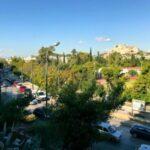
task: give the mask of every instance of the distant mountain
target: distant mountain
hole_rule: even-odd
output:
[[[131,46],[123,44],[119,44],[117,45],[111,49],[107,52],[102,54],[103,57],[105,58],[109,55],[115,52],[119,53],[123,56],[128,57],[132,55],[135,55],[137,57],[141,57],[143,55],[145,58],[150,59],[150,53],[149,52],[145,52],[134,46]]]
[[[117,52],[123,55],[129,54],[127,55],[138,54],[140,51],[140,49],[134,46],[130,46],[123,44],[118,44],[120,45],[116,45],[113,49],[112,47],[111,52]]]

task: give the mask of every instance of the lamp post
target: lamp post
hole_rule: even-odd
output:
[[[46,99],[46,109],[48,105],[47,100],[48,102],[48,50],[46,50],[46,57],[45,70],[45,85]],[[58,42],[53,45],[49,47],[51,48],[52,47],[53,48],[58,46],[59,44],[60,46],[60,42]]]

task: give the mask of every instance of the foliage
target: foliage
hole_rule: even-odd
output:
[[[72,84],[67,84],[69,85],[65,85],[59,96],[59,97],[56,110],[54,114],[54,118],[55,120],[59,131],[60,137],[62,137],[63,144],[63,148],[66,149],[86,149],[90,144],[92,142],[95,131],[93,127],[92,128],[92,124],[96,122],[98,118],[99,105],[97,101],[92,101],[91,97],[92,97],[94,89],[92,85],[83,92],[82,93],[78,93],[76,92],[77,88],[78,87]],[[91,91],[91,93],[88,92]]]
[[[49,46],[51,47],[43,47],[39,50],[39,54],[37,58],[37,61],[42,64],[45,64],[47,57],[48,59],[49,64],[51,61],[49,58],[50,58],[50,57],[53,53],[55,49],[53,46]]]
[[[146,102],[150,102],[150,73],[149,73],[145,75],[141,75],[135,83],[133,87],[131,92],[132,94],[132,98],[143,100],[148,101]]]
[[[142,73],[143,75],[146,74],[150,74],[150,61],[146,61],[148,62],[143,63],[142,69]]]
[[[130,70],[129,73],[130,76],[136,76],[138,74],[136,70]]]
[[[47,150],[57,150],[61,149],[62,144],[61,140],[61,136],[60,138],[59,133],[57,129],[56,123],[52,120],[49,122],[42,122],[38,121],[40,122],[35,122],[31,127],[29,130],[29,134],[30,133],[33,135],[35,135],[40,138],[40,147],[41,147]],[[36,141],[35,143],[37,143]]]
[[[116,52],[115,52],[111,54],[110,54],[107,59],[108,59],[108,64],[111,65],[117,66],[121,66],[122,62],[122,58],[123,59],[121,54]]]
[[[102,74],[107,81],[113,80],[118,78],[121,70],[119,69],[121,68],[115,67],[104,67],[102,70]]]
[[[29,100],[27,99],[19,99],[17,100],[13,100],[5,104],[1,105],[0,110],[0,122],[4,122],[11,123],[21,121],[23,117],[23,111],[24,107],[28,105],[29,104]]]
[[[96,95],[98,95],[102,100],[103,102],[106,94],[106,92],[103,86],[101,85],[97,85],[96,91]]]
[[[148,62],[144,63],[143,62],[142,72],[134,83],[129,92],[129,95],[131,95],[132,99],[138,99],[143,100],[147,102],[150,102],[150,66]]]

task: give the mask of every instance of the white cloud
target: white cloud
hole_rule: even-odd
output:
[[[112,40],[110,38],[106,37],[97,37],[94,39],[98,42],[110,42]]]

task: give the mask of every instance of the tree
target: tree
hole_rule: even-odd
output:
[[[0,69],[3,69],[4,66],[8,65],[7,61],[5,60],[7,59],[1,58],[0,59]]]
[[[92,52],[92,48],[90,48],[90,51],[89,56],[91,62],[93,59]]]
[[[117,52],[113,52],[115,53],[110,54],[107,59],[108,60],[108,64],[114,66],[121,66],[122,64],[122,62],[123,58],[121,54]]]
[[[66,60],[65,53],[63,53],[63,63],[66,63]]]
[[[2,123],[6,122],[10,124],[14,122],[18,122],[22,120],[23,118],[23,111],[24,107],[28,105],[29,103],[29,99],[24,98],[22,99],[12,100],[12,101],[7,103],[0,106],[0,122]]]
[[[50,55],[51,57],[55,49],[53,46],[49,46],[51,47],[42,47],[39,51],[39,53],[37,57],[37,61],[40,63],[45,64],[46,62],[46,55],[49,55],[47,56],[48,58],[48,62],[50,63],[51,62],[50,57]]]
[[[25,63],[24,59],[20,57],[12,57],[11,60],[11,67],[14,74],[20,77],[22,75],[23,75],[23,67]],[[22,77],[23,77],[24,76],[22,76]]]
[[[131,94],[133,99],[138,99],[143,100],[147,102],[150,102],[150,74],[145,74],[147,75],[143,75],[139,76],[138,80],[136,81],[132,89],[131,90]]]
[[[142,68],[142,74],[144,75],[145,73],[145,75],[150,73],[150,61],[146,61],[148,62],[143,63]]]
[[[116,67],[106,67],[102,69],[102,74],[106,80],[107,82],[107,86],[108,84],[107,88],[108,98],[107,97],[109,105],[110,108],[114,107],[115,109],[116,105],[117,104],[120,102],[120,98],[119,100],[121,94],[122,94],[124,86],[124,81],[121,77],[120,79],[120,70],[121,72],[120,68]]]
[[[135,98],[143,100],[147,102],[150,102],[150,67],[149,63],[145,63],[144,65],[143,63],[142,73],[138,78],[134,84],[131,90],[131,92],[132,98]]]
[[[59,65],[59,55],[57,53],[56,58],[56,65]]]
[[[62,149],[70,149],[74,150],[79,149],[85,149],[90,146],[90,145],[93,141],[92,142],[95,132],[95,130],[92,125],[93,124],[97,121],[98,115],[98,110],[99,106],[98,102],[94,101],[92,101],[91,97],[92,91],[90,95],[89,93],[89,89],[91,92],[93,85],[88,88],[82,93],[77,93],[76,91],[77,89],[75,85],[69,84],[62,89],[62,90],[59,96],[59,98],[57,104],[56,112],[55,113],[56,127],[58,127],[59,133],[61,138],[62,137],[63,144]]]
[[[131,55],[131,66],[133,67],[141,65],[140,64],[140,60],[139,59],[134,56],[136,55]]]
[[[136,76],[138,74],[136,70],[130,70],[129,73],[130,76]]]
[[[107,64],[107,60],[98,54],[97,58],[96,56],[96,61],[98,62],[100,66],[106,66]]]
[[[77,53],[77,50],[75,49],[74,48],[71,52],[74,57]]]
[[[110,83],[111,90],[113,88],[113,84],[112,84],[114,80],[118,80],[120,73],[121,69],[120,71],[120,68],[116,67],[105,67],[103,68],[102,69],[102,74],[108,83],[109,85]]]
[[[69,61],[68,61],[71,66],[75,65],[73,64],[79,65],[83,64],[89,61],[89,54],[85,52],[77,52],[79,53],[75,53],[75,54],[70,56]]]

